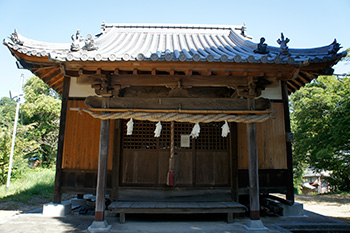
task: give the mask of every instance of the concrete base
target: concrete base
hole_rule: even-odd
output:
[[[247,223],[247,225],[244,225],[244,229],[248,232],[269,232],[269,229],[263,225],[262,221],[260,220],[253,220],[249,219]]]
[[[44,216],[57,217],[63,217],[70,214],[71,212],[72,205],[70,201],[69,202],[65,202],[61,204],[53,203],[48,203],[43,205],[43,214]]]
[[[110,224],[109,226],[106,220],[104,221],[94,221],[88,228],[88,232],[93,233],[101,233],[110,232],[111,226]]]
[[[294,203],[292,206],[284,205],[283,209],[282,216],[291,217],[297,217],[304,216],[304,213],[303,204],[299,203]]]

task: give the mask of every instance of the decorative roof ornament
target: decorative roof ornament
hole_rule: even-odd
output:
[[[239,28],[235,28],[235,30],[240,30],[241,31],[241,35],[245,37],[247,37],[246,33],[245,33],[247,30],[247,28],[244,22],[243,25]]]
[[[85,41],[85,46],[82,48],[85,49],[88,51],[91,51],[99,49],[94,45],[94,39],[93,41],[92,36],[93,35],[89,34],[88,33],[87,38]]]
[[[71,51],[76,52],[74,51],[79,51],[81,47],[81,42],[85,41],[84,40],[83,36],[80,35],[80,30],[78,29],[75,36],[73,35],[71,36],[72,42],[71,47]]]
[[[101,32],[104,32],[106,28],[106,25],[104,21],[103,21],[101,25]]]
[[[267,49],[267,44],[263,42],[265,42],[265,38],[263,37],[261,37],[260,42],[261,43],[257,44],[257,49],[254,50],[254,53],[264,54],[268,54],[270,52]]]
[[[332,44],[331,44],[329,49],[328,50],[328,54],[337,54],[337,53],[340,49],[341,48],[342,48],[339,43],[338,44],[335,38]]]
[[[289,38],[286,38],[285,40],[283,33],[281,33],[281,39],[279,39],[278,38],[277,43],[280,44],[280,50],[281,48],[280,55],[288,56],[290,55],[288,46],[287,45],[288,42],[290,41]]]
[[[12,42],[19,45],[23,45],[25,43],[18,38],[18,33],[16,29],[14,31],[8,38],[12,40]]]

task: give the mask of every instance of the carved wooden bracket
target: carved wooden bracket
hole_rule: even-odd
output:
[[[243,97],[248,99],[252,99],[260,96],[262,91],[263,90],[264,90],[266,85],[270,84],[270,82],[265,79],[261,77],[255,77],[249,76],[248,78],[247,76],[248,85],[246,86],[237,86],[236,91],[233,95],[232,97]]]
[[[188,91],[184,89],[187,88],[191,88],[191,86],[184,87],[182,84],[182,80],[180,79],[177,86],[166,86],[167,88],[171,88],[171,90],[169,92],[169,96],[174,97],[188,97],[189,95]]]
[[[91,87],[95,89],[95,93],[98,95],[105,97],[109,97],[118,96],[121,86],[119,85],[111,84],[111,76],[107,75],[95,75],[95,78],[98,77],[100,81],[100,82],[92,84]]]

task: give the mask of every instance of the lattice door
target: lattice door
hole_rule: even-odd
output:
[[[230,162],[228,150],[228,139],[221,137],[221,123],[200,124],[201,128],[200,136],[196,139],[191,139],[190,147],[181,147],[181,135],[189,135],[194,125],[191,123],[181,123],[175,122],[175,158],[176,186],[229,186],[229,180]],[[154,138],[155,123],[147,121],[134,121],[133,135],[127,136],[126,121],[124,123],[121,163],[121,185],[163,186],[166,184],[166,177],[169,165],[170,147],[170,122],[162,122],[162,129],[160,138]]]

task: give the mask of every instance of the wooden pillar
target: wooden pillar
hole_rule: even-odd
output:
[[[231,194],[232,200],[237,202],[239,201],[238,188],[238,157],[237,138],[237,123],[230,123],[230,127],[231,131],[229,135],[230,148],[231,168]]]
[[[250,219],[253,220],[259,220],[260,218],[260,214],[259,191],[259,187],[258,166],[257,143],[256,124],[254,123],[248,123],[247,125],[248,147],[249,177],[249,182],[250,190],[249,188],[250,204]]]
[[[110,120],[101,120],[100,139],[99,157],[98,168],[97,184],[96,193],[95,219],[95,221],[104,221],[105,199],[106,190],[107,184],[107,171],[108,167],[107,164],[108,160],[109,138],[110,124]]]
[[[286,140],[287,158],[287,180],[286,184],[287,186],[287,190],[286,199],[294,203],[294,195],[293,174],[293,166],[292,147],[292,143],[288,136]],[[286,81],[282,81],[282,98],[284,110],[285,130],[286,135],[290,133],[291,132],[290,119],[289,107],[288,94],[288,90],[287,83]]]
[[[64,142],[65,128],[67,112],[68,101],[69,95],[70,81],[70,77],[64,77],[64,83],[62,97],[61,109],[60,124],[58,142],[58,144],[56,162],[56,172],[55,176],[54,195],[53,202],[58,204],[61,203],[61,187],[62,161]]]
[[[112,176],[112,193],[111,197],[112,201],[117,201],[119,197],[119,181],[120,167],[119,163],[121,154],[122,136],[122,120],[120,119],[116,119],[115,122],[115,127],[113,143],[114,143],[113,152]]]

